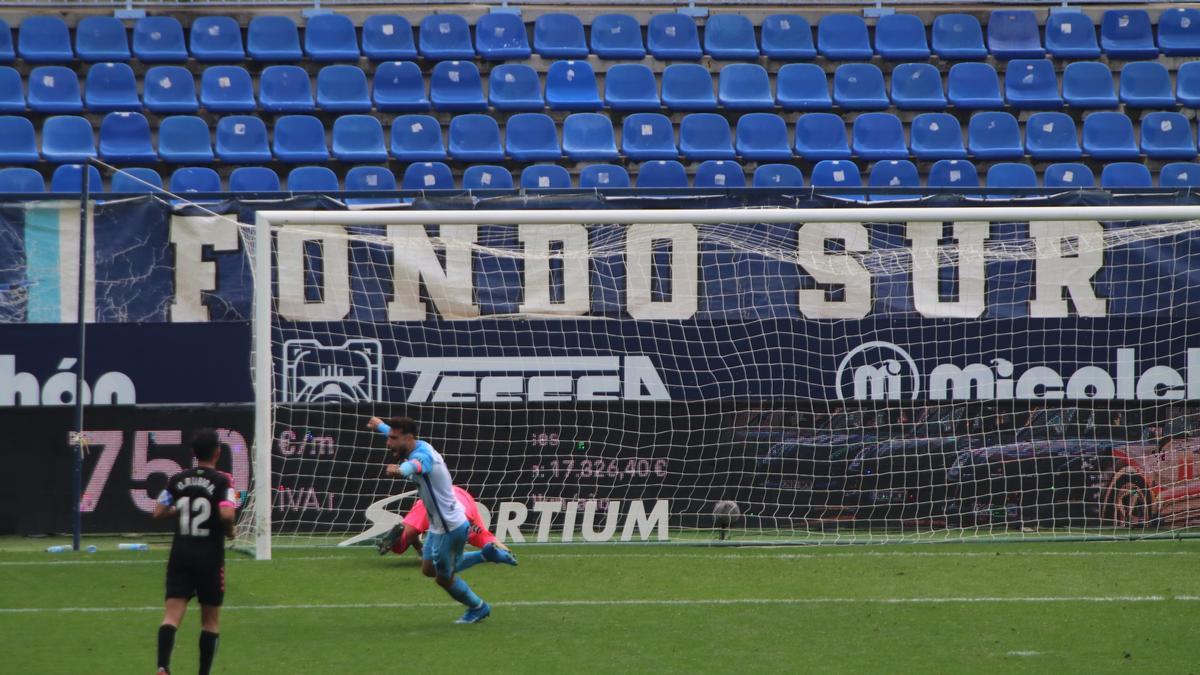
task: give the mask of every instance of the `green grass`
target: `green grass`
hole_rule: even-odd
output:
[[[286,549],[269,563],[230,554],[227,564],[228,587],[217,673],[468,672],[480,668],[502,672],[1082,672],[1200,673],[1194,641],[1200,618],[1200,540],[1174,541],[732,548],[693,546],[519,546],[520,568],[481,564],[463,575],[494,607],[493,617],[478,626],[453,626],[461,610],[419,572],[415,557],[379,557],[370,549]],[[160,619],[166,546],[157,543],[149,552],[116,552],[116,540],[97,540],[101,553],[52,555],[32,550],[34,543],[0,539],[0,649],[8,673],[152,673],[155,632]],[[176,646],[176,673],[195,669],[198,614],[193,604]],[[99,611],[65,611],[61,608],[104,608]]]

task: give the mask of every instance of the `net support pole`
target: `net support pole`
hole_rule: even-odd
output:
[[[271,408],[274,382],[270,314],[272,291],[271,259],[272,243],[269,220],[260,214],[256,219],[254,241],[254,262],[255,274],[253,314],[253,359],[255,402],[254,443],[254,540],[255,559],[271,560],[271,485],[273,478],[271,466],[271,454],[273,429]]]
[[[83,387],[85,374],[86,316],[85,306],[88,235],[88,204],[90,197],[90,164],[86,163],[82,165],[82,188],[80,202],[79,227],[79,247],[77,277],[77,350],[78,356],[74,398],[75,435],[73,449],[72,500],[72,514],[73,550],[79,551],[81,547],[82,524],[81,519],[82,471],[84,444],[84,412]]]

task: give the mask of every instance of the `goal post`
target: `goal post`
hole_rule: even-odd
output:
[[[1200,289],[1184,287],[1192,277],[1141,259],[1139,246],[1181,256],[1184,267],[1200,264],[1189,248],[1200,225],[1200,205],[1006,206],[953,207],[465,210],[261,210],[245,233],[254,264],[253,369],[255,397],[254,484],[238,537],[261,559],[270,559],[273,535],[332,544],[367,530],[366,507],[407,488],[382,484],[367,467],[382,463],[382,443],[354,424],[368,414],[405,413],[432,424],[448,458],[461,446],[481,449],[477,464],[459,472],[507,536],[543,541],[656,540],[656,527],[689,541],[708,541],[714,529],[744,531],[734,542],[860,542],[1008,536],[1105,537],[1189,532],[1191,502],[1167,503],[1162,495],[1200,493],[1192,466],[1200,460],[1200,416],[1188,403],[1200,397],[1200,346],[1189,310]],[[345,490],[366,479],[371,487],[336,505],[338,517],[275,515],[272,470],[281,432],[328,441],[347,457],[329,488]],[[306,397],[284,388],[283,342],[301,337],[320,350],[362,339],[376,345],[381,383],[355,394]],[[274,241],[288,231],[294,304],[327,302],[330,294],[387,305],[280,322]],[[316,485],[324,465],[301,456],[288,469]],[[520,427],[534,436],[521,447],[507,433]],[[568,443],[554,419],[575,425]],[[1157,469],[1146,468],[1151,451],[1165,458]],[[371,277],[357,286],[330,276]],[[401,284],[411,303],[395,308]]]

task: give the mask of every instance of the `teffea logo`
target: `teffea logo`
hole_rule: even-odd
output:
[[[348,339],[340,345],[327,346],[314,339],[287,340],[283,346],[283,384],[284,400],[291,402],[318,403],[341,402],[345,403],[382,401],[383,369],[382,345],[378,339]]]
[[[921,394],[921,375],[913,358],[906,350],[892,343],[884,341],[872,341],[860,345],[852,350],[841,360],[836,371],[834,382],[838,399],[871,400],[892,400],[915,399]]]
[[[597,401],[622,400],[665,401],[671,397],[658,371],[648,356],[503,357],[403,357],[396,371],[417,374],[407,398],[410,403],[434,403]]]

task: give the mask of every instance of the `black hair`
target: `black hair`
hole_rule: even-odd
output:
[[[418,423],[413,419],[406,416],[392,417],[389,421],[390,428],[400,434],[408,434],[416,437],[418,433]]]
[[[219,439],[217,434],[212,428],[203,428],[194,433],[191,440],[191,448],[196,458],[201,461],[210,461],[215,455],[219,447]]]

